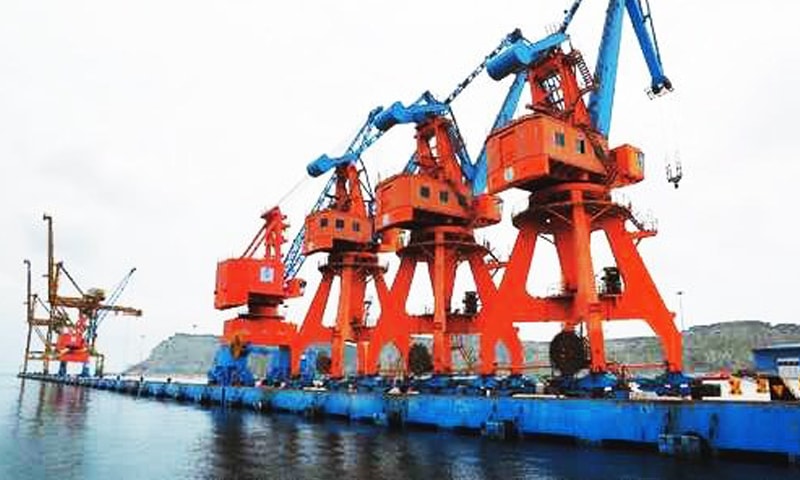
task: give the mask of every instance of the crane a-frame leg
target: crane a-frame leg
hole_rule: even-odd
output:
[[[613,203],[603,186],[584,184],[564,184],[532,195],[529,208],[515,217],[514,222],[519,231],[506,271],[497,293],[488,309],[484,309],[485,322],[499,322],[492,330],[510,329],[514,322],[561,322],[565,330],[572,331],[581,324],[586,326],[590,346],[589,367],[596,372],[606,371],[606,363],[602,325],[604,321],[641,319],[647,322],[662,342],[664,361],[669,371],[678,372],[682,370],[681,336],[674,324],[673,315],[666,307],[636,248],[635,239],[643,236],[638,232],[628,232],[624,224],[631,214],[626,207]],[[551,234],[556,247],[562,274],[562,288],[560,292],[544,297],[531,296],[525,289],[537,238],[541,234]],[[594,229],[605,232],[622,280],[619,290],[598,290],[591,255],[591,233]],[[482,349],[482,355],[491,355],[486,344]]]
[[[320,267],[323,277],[295,342],[295,358],[293,362],[293,374],[299,373],[300,365],[300,357],[308,347],[314,344],[327,343],[331,344],[331,361],[330,376],[334,378],[342,378],[345,372],[345,346],[347,342],[355,342],[360,352],[358,356],[360,360],[365,360],[365,348],[363,344],[367,334],[365,323],[365,310],[364,301],[367,281],[371,278],[376,278],[382,275],[383,269],[379,266],[376,254],[365,252],[350,252],[341,254],[329,255],[328,263]],[[325,327],[322,323],[333,280],[337,277],[340,279],[340,289],[337,307],[336,321],[334,327]],[[360,364],[357,370],[364,370]]]
[[[375,284],[381,307],[381,314],[375,326],[371,329],[369,347],[366,353],[366,363],[365,374],[372,375],[379,373],[381,352],[386,345],[393,344],[400,354],[401,361],[407,364],[410,347],[410,337],[412,333],[412,318],[406,313],[405,301],[409,295],[417,262],[412,256],[406,256],[401,258],[399,267],[391,287],[388,287],[383,279]]]

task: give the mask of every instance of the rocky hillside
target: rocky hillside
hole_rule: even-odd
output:
[[[691,327],[684,335],[684,356],[688,371],[708,372],[723,369],[738,370],[752,367],[752,349],[773,344],[800,342],[800,325],[790,324],[771,325],[760,321],[735,321]],[[660,342],[654,337],[634,337],[621,339],[611,339],[606,342],[606,358],[625,364],[640,363],[655,363],[661,360]],[[548,349],[547,342],[529,342],[526,346],[526,358],[546,361]]]
[[[800,325],[788,324],[771,325],[760,321],[736,321],[691,327],[684,335],[688,371],[714,371],[724,368],[733,370],[752,367],[751,349],[772,344],[787,343],[800,343]],[[210,367],[219,341],[218,337],[207,335],[176,334],[160,343],[151,353],[147,360],[128,369],[125,374],[158,376],[169,375],[204,375]],[[658,340],[652,336],[608,340],[606,344],[607,358],[622,363],[654,363],[662,360]],[[526,342],[526,359],[537,362],[547,361],[548,344],[544,342]]]
[[[195,335],[178,333],[159,343],[151,352],[146,360],[127,369],[124,373],[128,375],[158,376],[175,375],[205,375],[210,368],[217,348],[219,344],[219,338],[213,335]]]

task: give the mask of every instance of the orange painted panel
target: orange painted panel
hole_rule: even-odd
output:
[[[550,175],[551,162],[556,162],[589,172],[600,174],[605,173],[605,168],[597,157],[585,134],[580,130],[564,122],[547,116],[537,115],[531,115],[521,118],[503,128],[492,133],[487,140],[488,184],[488,193],[495,193],[546,178]]]
[[[407,174],[401,174],[390,178],[380,183],[376,188],[377,208],[375,220],[375,231],[382,231],[389,228],[408,227],[412,223],[417,223],[421,214],[431,214],[465,219],[469,217],[468,207],[471,200],[467,189],[459,193],[447,182],[426,176]]]
[[[644,179],[644,155],[640,149],[628,144],[624,144],[611,150],[611,154],[618,172],[618,183],[624,185],[636,183]]]
[[[282,346],[290,346],[294,342],[297,333],[297,329],[295,325],[288,322],[277,320],[264,320],[256,321],[237,318],[229,320],[224,323],[223,339],[228,343],[232,342],[237,335],[243,343],[251,343],[257,345]]]
[[[308,215],[305,222],[306,232],[303,251],[306,255],[322,251],[332,251],[336,242],[345,242],[359,244],[366,244],[371,241],[372,233],[372,226],[370,221],[358,215],[351,215],[345,212],[327,209]]]
[[[476,197],[473,202],[473,208],[476,218],[476,223],[480,226],[490,225],[500,223],[502,216],[503,201],[498,196],[492,195],[481,195]]]
[[[244,258],[226,260],[218,263],[215,294],[215,309],[225,309],[243,305],[247,303],[249,293],[274,296],[284,296],[283,281],[284,269],[280,259],[272,260],[264,260]]]

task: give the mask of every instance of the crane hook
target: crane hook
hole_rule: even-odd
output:
[[[668,182],[673,184],[676,190],[678,187],[683,175],[682,172],[682,165],[679,159],[676,157],[674,168],[674,172],[672,165],[668,160],[666,163],[666,174]]]

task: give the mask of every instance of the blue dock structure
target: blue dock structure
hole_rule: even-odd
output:
[[[316,418],[331,417],[392,427],[423,427],[471,433],[499,439],[534,438],[565,440],[587,445],[644,448],[675,456],[697,457],[712,455],[763,458],[794,464],[800,459],[800,404],[793,402],[774,402],[707,400],[646,400],[563,398],[529,395],[500,396],[492,395],[405,393],[386,391],[345,391],[320,388],[281,388],[224,386],[116,378],[70,377],[36,374],[20,374],[22,378],[128,394],[139,397],[252,410],[262,412],[286,412]]]

